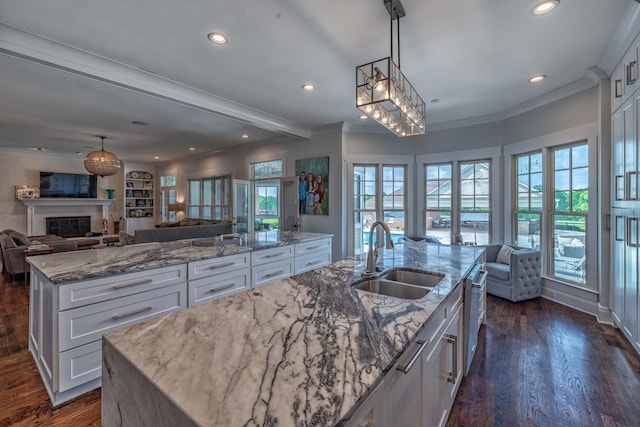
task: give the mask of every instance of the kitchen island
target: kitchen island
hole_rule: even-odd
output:
[[[261,287],[111,332],[103,337],[102,424],[107,427],[124,425],[147,426],[341,425],[346,422],[366,399],[453,290],[460,289],[461,280],[483,254],[484,248],[447,246],[408,242],[381,253],[377,264],[385,270],[398,267],[441,272],[445,277],[423,298],[408,300],[352,289],[350,285],[361,278],[364,261],[357,259],[345,260]]]
[[[278,279],[331,263],[331,235],[315,233],[293,233],[276,231],[221,237],[216,237],[160,243],[150,243],[78,252],[69,252],[26,258],[31,265],[29,323],[29,347],[53,404],[57,405],[100,386],[102,358],[102,334],[129,325],[257,287]]]

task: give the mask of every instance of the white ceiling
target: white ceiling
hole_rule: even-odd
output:
[[[354,127],[385,131],[374,123],[361,121],[355,105],[355,66],[389,55],[389,18],[382,0],[135,0],[56,0],[0,0],[0,147],[19,149],[42,147],[54,153],[86,152],[100,144],[95,135],[107,135],[106,148],[128,161],[160,161],[193,154],[187,147],[196,147],[195,155],[259,141],[309,137],[314,128],[342,122]],[[427,128],[502,113],[584,79],[586,70],[599,65],[607,44],[632,0],[562,0],[559,9],[546,16],[534,16],[529,12],[536,0],[402,0],[407,16],[401,20],[402,70],[428,104]],[[205,36],[212,31],[224,32],[231,41],[225,46],[212,45]],[[550,76],[542,84],[532,85],[526,79],[541,72]],[[318,86],[314,92],[303,92],[300,86],[308,81]],[[146,121],[148,126],[134,126],[131,121]],[[428,102],[436,97],[442,101],[434,105]]]

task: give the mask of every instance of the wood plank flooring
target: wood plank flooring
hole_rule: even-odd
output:
[[[640,426],[640,359],[629,343],[618,330],[610,326],[597,323],[594,317],[542,298],[516,304],[488,295],[487,306],[487,323],[481,330],[479,346],[468,376],[463,381],[446,426]]]
[[[482,328],[479,347],[468,378],[464,379],[447,424],[451,426],[640,426],[640,360],[624,337],[615,328],[597,323],[593,317],[541,298],[516,304],[489,296],[487,325]],[[100,390],[96,390],[57,408],[53,409],[28,349],[28,284],[20,279],[11,281],[0,276],[0,426],[100,426]]]

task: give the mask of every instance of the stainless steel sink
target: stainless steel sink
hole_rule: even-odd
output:
[[[405,269],[393,269],[380,276],[380,279],[384,279],[422,287],[434,288],[445,276],[444,274],[435,272],[418,272]]]
[[[405,299],[417,299],[426,295],[432,288],[421,286],[417,286],[379,278],[375,278],[373,279],[365,279],[354,284],[351,286],[354,288],[369,292]]]

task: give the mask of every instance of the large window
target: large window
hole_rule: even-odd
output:
[[[440,164],[425,165],[425,227],[427,240],[444,244],[451,244],[452,183],[452,173],[453,167],[452,163],[442,163]]]
[[[230,219],[231,179],[230,175],[216,176],[207,178],[188,180],[189,194],[189,204],[187,209],[188,217],[192,218],[211,219]]]
[[[391,230],[393,240],[397,241],[403,237],[405,232],[407,213],[407,200],[406,165],[356,164],[353,171],[354,199],[353,211],[354,219],[354,254],[367,253],[369,246],[369,232],[371,225],[381,217]],[[374,235],[372,239],[374,244],[383,235]]]
[[[514,234],[516,243],[519,246],[539,249],[541,246],[541,224],[543,204],[543,164],[541,152],[520,155],[515,157],[516,177],[515,194],[516,208],[514,212],[515,224]]]
[[[276,229],[280,227],[280,193],[281,183],[280,179],[283,175],[283,163],[281,159],[276,159],[262,162],[250,163],[250,176],[253,181],[254,191],[254,209],[255,230],[259,231],[272,229]]]
[[[169,204],[176,204],[176,175],[165,175],[160,177],[161,197],[161,218],[162,222],[172,221],[176,221],[177,212],[169,209]]]
[[[556,148],[552,152],[553,173],[552,177],[553,197],[551,213],[551,229],[553,233],[551,264],[550,272],[552,276],[580,284],[586,284],[587,216],[589,208],[588,191],[588,147],[586,143]]]
[[[459,163],[460,191],[460,206],[458,219],[460,234],[463,243],[477,245],[487,245],[489,242],[490,222],[491,214],[490,210],[491,202],[490,185],[491,165],[489,160],[481,160],[483,161],[463,162]]]

